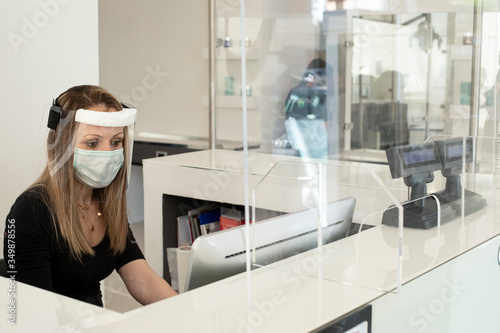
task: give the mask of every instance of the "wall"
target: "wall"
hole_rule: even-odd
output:
[[[98,49],[97,0],[80,1],[60,0],[25,0],[23,1],[0,1],[0,60],[0,99],[2,103],[2,121],[0,121],[0,149],[2,156],[0,170],[0,229],[4,228],[5,217],[19,194],[35,180],[45,165],[46,112],[52,100],[68,88],[74,85],[98,83]],[[3,236],[0,242],[3,250]]]
[[[130,103],[138,109],[136,125],[136,140],[152,141],[144,137],[143,133],[150,133],[162,135],[177,135],[208,138],[208,106],[203,104],[202,95],[208,96],[209,81],[208,74],[208,60],[202,58],[202,50],[207,48],[209,39],[208,2],[191,1],[137,0],[100,0],[99,5],[99,60],[100,66],[99,79],[102,86],[112,92],[123,102]],[[142,167],[134,164],[127,194],[130,223],[143,222],[143,208]]]
[[[209,31],[208,18],[208,3],[193,0],[175,1],[153,0],[142,1],[136,0],[100,0],[99,5],[99,39],[100,81],[102,86],[113,92],[124,102],[130,103],[138,109],[136,133],[144,132],[174,135],[183,135],[199,137],[208,137],[208,107],[203,106],[202,95],[208,95],[209,82],[208,75],[208,61],[202,58],[202,48],[208,46]]]
[[[194,0],[175,2],[159,0],[101,0],[99,4],[100,64],[100,84],[117,94],[121,99],[138,107],[137,132],[141,140],[141,132],[199,137],[208,137],[208,57],[209,23],[208,3]],[[249,107],[248,114],[249,140],[256,143],[261,136],[261,129],[265,132],[263,142],[269,144],[277,127],[274,123],[280,116],[282,103],[289,89],[299,82],[290,76],[298,72],[300,77],[311,58],[308,52],[314,48],[315,39],[310,37],[317,33],[310,17],[310,4],[299,0],[290,1],[274,0],[269,2],[246,1],[246,32],[251,41],[250,53],[256,57],[247,59],[247,83],[252,89],[256,107]],[[217,48],[217,84],[218,106],[216,112],[217,140],[242,142],[242,116],[239,97],[241,85],[241,63],[239,59],[240,19],[239,1],[219,0],[217,4],[217,38],[231,37],[234,46],[229,49]],[[224,83],[227,76],[234,76],[234,102],[227,103],[224,94]],[[287,54],[282,49],[298,43],[302,44],[301,54],[295,54],[293,59],[287,59]],[[283,92],[275,86],[283,84],[283,80],[292,82],[286,85]],[[232,55],[226,56],[225,51],[231,51]],[[275,104],[276,96],[281,101]],[[150,74],[157,71],[157,77]],[[129,21],[122,18],[134,18]]]

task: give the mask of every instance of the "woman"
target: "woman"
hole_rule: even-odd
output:
[[[103,306],[99,283],[116,269],[132,296],[139,302],[144,305],[175,295],[175,291],[149,267],[129,228],[126,209],[126,189],[130,165],[133,131],[136,110],[127,108],[108,92],[100,87],[86,85],[71,88],[59,96],[54,102],[49,115],[48,160],[47,166],[41,175],[16,201],[7,217],[4,244],[4,256],[10,270],[17,271],[16,280],[97,305]],[[15,241],[15,252],[9,251],[7,238]]]

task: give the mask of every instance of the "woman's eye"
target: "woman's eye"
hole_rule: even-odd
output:
[[[115,147],[120,147],[122,144],[122,140],[120,139],[115,139],[117,140],[112,140],[111,144]]]
[[[88,147],[92,149],[97,147],[98,143],[97,141],[88,141],[86,144]]]

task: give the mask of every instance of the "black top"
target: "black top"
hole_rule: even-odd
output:
[[[114,269],[118,270],[122,266],[136,259],[145,259],[129,228],[128,238],[125,250],[121,255],[115,256],[109,248],[110,242],[107,233],[101,242],[93,248],[95,255],[83,255],[81,262],[71,257],[68,244],[58,231],[57,236],[47,207],[41,198],[41,190],[28,190],[17,199],[7,217],[4,238],[4,256],[8,271],[16,270],[15,280],[22,282],[96,305],[103,306],[100,288],[100,281],[110,275]],[[11,253],[7,252],[10,238]],[[15,266],[10,266],[11,262],[15,259]]]

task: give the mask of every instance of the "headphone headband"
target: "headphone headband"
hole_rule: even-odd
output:
[[[58,101],[59,97],[52,101],[53,102],[49,112],[47,127],[53,130],[56,130],[57,126],[59,123],[62,116],[62,108],[59,106]],[[130,107],[125,104],[120,102],[121,105],[123,109],[130,109],[134,107]]]

